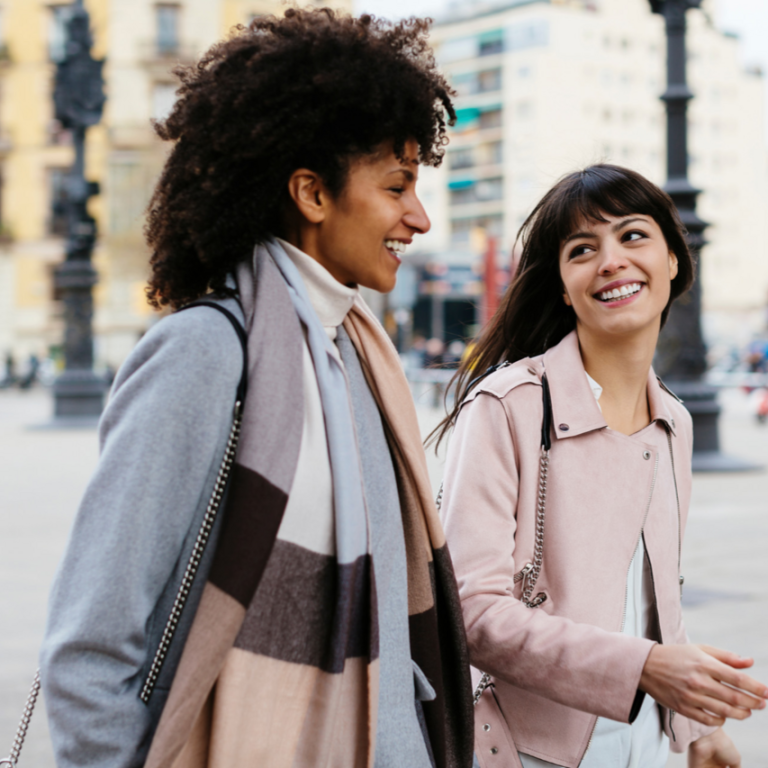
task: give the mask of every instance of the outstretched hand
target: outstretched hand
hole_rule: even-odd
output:
[[[708,646],[687,644],[659,645],[652,648],[642,672],[639,687],[660,704],[706,726],[721,726],[727,718],[742,720],[750,716],[753,710],[765,708],[768,695],[768,687],[740,671],[752,666],[754,660]],[[710,765],[728,765],[715,763]]]
[[[690,745],[688,755],[688,768],[741,768],[741,756],[732,741],[722,729],[718,729],[712,733],[699,739]]]

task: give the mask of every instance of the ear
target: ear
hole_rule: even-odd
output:
[[[301,215],[312,224],[318,224],[325,220],[327,213],[327,208],[330,196],[320,177],[316,172],[306,169],[297,169],[291,176],[288,182],[288,192]]]
[[[562,295],[563,297],[564,303],[568,306],[572,306],[572,303],[568,294],[565,290]]]
[[[670,250],[669,253],[669,262],[670,280],[674,280],[678,273],[678,259],[675,253]]]

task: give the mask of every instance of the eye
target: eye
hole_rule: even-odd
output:
[[[569,260],[585,255],[592,250],[591,246],[587,245],[578,245],[570,251],[568,256]]]
[[[631,242],[638,241],[642,239],[647,239],[648,236],[643,232],[638,230],[634,230],[627,232],[621,237],[624,242]]]
[[[389,191],[395,192],[397,194],[403,194],[406,188],[402,187],[391,187],[390,186]]]

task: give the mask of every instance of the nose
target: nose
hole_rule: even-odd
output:
[[[427,233],[431,227],[431,222],[420,200],[415,192],[412,194],[412,200],[402,220],[404,224],[416,233],[423,234]]]
[[[599,274],[605,276],[614,274],[622,269],[627,267],[629,263],[624,254],[620,244],[614,243],[604,243],[600,251]]]

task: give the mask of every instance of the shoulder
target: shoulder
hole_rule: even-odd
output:
[[[510,364],[504,364],[492,373],[483,378],[466,398],[465,403],[469,402],[481,394],[487,394],[501,400],[514,396],[519,393],[520,388],[528,389],[530,384],[540,388],[543,369],[538,361],[530,358],[525,358]]]
[[[178,388],[179,394],[190,387],[215,389],[219,385],[224,388],[233,388],[241,375],[244,360],[240,340],[229,319],[213,307],[199,306],[176,312],[162,319],[150,328],[131,353],[116,376],[113,395],[130,381],[152,382]],[[231,299],[216,302],[230,311],[242,323],[242,313],[237,302]]]

